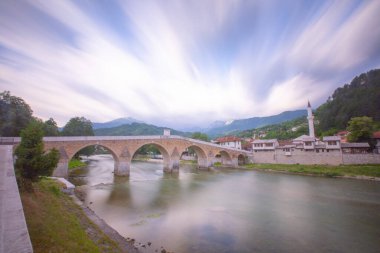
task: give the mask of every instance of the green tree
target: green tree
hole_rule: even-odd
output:
[[[91,121],[83,117],[74,117],[69,120],[69,121],[64,127],[61,133],[61,135],[66,136],[93,136],[94,134]],[[93,154],[95,151],[95,147],[93,146],[89,146],[84,148],[77,152],[74,156],[77,159],[79,159],[79,156],[82,155],[88,156]]]
[[[194,132],[191,136],[191,138],[205,141],[208,141],[209,139],[207,135],[208,134],[206,134],[199,132]]]
[[[373,133],[374,129],[374,123],[372,118],[365,116],[361,117],[357,117],[351,118],[351,119],[348,124],[349,124],[347,129],[350,133],[348,136],[348,140],[351,142],[355,142],[357,141],[362,142],[369,141]]]
[[[32,114],[33,112],[28,104],[21,98],[11,95],[9,91],[5,91],[0,94],[0,136],[19,136],[22,129],[25,128],[32,119]]]
[[[74,117],[69,120],[69,121],[64,127],[61,134],[64,136],[93,136],[94,134],[91,121],[83,117]]]
[[[43,123],[43,128],[44,136],[58,136],[59,134],[59,130],[57,124],[53,118],[50,118]]]
[[[17,157],[16,163],[15,165],[18,176],[23,180],[38,181],[41,176],[50,176],[57,165],[59,158],[59,154],[58,150],[52,149],[49,153],[44,152],[44,145],[42,140],[43,136],[43,132],[40,122],[33,120],[35,121],[31,121],[25,129],[21,131],[21,141],[19,145],[16,149],[15,154]]]

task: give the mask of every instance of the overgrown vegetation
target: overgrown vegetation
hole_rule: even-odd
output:
[[[221,167],[222,165],[222,163],[220,162],[216,162],[212,165],[215,167]]]
[[[50,176],[57,164],[59,159],[59,154],[58,150],[54,149],[47,153],[44,152],[44,145],[42,141],[43,135],[43,131],[41,125],[36,121],[31,121],[25,129],[21,131],[21,141],[19,145],[15,150],[15,154],[17,158],[15,166],[20,188],[24,190],[32,190],[31,185],[29,181],[35,182],[39,180],[41,176]]]
[[[266,170],[287,172],[323,176],[333,177],[338,176],[361,176],[376,177],[380,177],[380,165],[341,165],[337,166],[323,165],[311,165],[289,164],[248,164],[243,166],[246,168],[249,168],[261,170]]]
[[[191,136],[191,138],[200,140],[205,141],[209,141],[209,139],[208,135],[200,132],[194,132]]]
[[[354,78],[350,84],[346,84],[342,87],[336,89],[331,97],[322,105],[316,110],[316,117],[319,122],[318,128],[320,132],[326,131],[333,128],[340,130],[346,129],[348,123],[351,118],[365,116],[372,117],[374,121],[380,121],[380,69],[375,69]]]
[[[74,158],[70,160],[68,165],[69,169],[73,169],[87,166],[87,163],[84,162],[79,159],[76,159]]]
[[[57,183],[50,179],[44,179],[39,182],[33,183],[35,191],[33,193],[27,192],[22,192],[21,197],[27,224],[33,247],[35,253],[44,252],[111,252],[120,252],[115,242],[111,240],[95,225],[86,217],[81,208],[74,203],[71,198],[61,192]]]
[[[0,136],[19,136],[21,130],[27,126],[32,119],[32,114],[33,112],[29,105],[21,98],[11,95],[9,91],[5,91],[0,94]]]

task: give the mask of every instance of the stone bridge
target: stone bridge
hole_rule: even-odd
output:
[[[55,148],[60,151],[60,159],[57,168],[53,171],[53,176],[64,177],[68,177],[68,163],[75,154],[82,149],[89,146],[98,145],[103,147],[110,151],[114,159],[114,174],[121,176],[129,176],[130,170],[130,165],[133,157],[138,149],[147,144],[151,144],[157,147],[163,157],[164,172],[178,172],[179,168],[179,163],[182,153],[191,148],[197,153],[198,165],[201,168],[207,168],[213,165],[215,161],[219,161],[224,165],[235,167],[244,162],[252,159],[252,153],[247,151],[233,148],[224,147],[216,144],[179,136],[170,135],[168,136],[164,135],[162,136],[89,136],[67,137],[43,137],[45,150],[49,150]],[[20,142],[20,138],[14,137],[2,137],[0,141],[3,144],[12,144],[16,145]]]

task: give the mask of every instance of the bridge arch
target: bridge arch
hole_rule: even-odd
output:
[[[222,150],[218,152],[215,156],[217,157],[219,156],[221,164],[225,165],[229,165],[231,166],[233,165],[232,161],[232,157],[231,156],[227,151]]]
[[[246,156],[242,154],[239,154],[237,158],[238,160],[238,165],[240,166],[246,164]]]
[[[105,144],[95,143],[90,143],[86,144],[79,146],[72,150],[70,151],[72,152],[68,153],[68,160],[70,161],[75,155],[76,154],[83,149],[88,147],[95,146],[100,146],[108,150],[111,154],[116,164],[116,161],[117,163],[119,159],[118,156],[114,150],[109,146]]]
[[[164,171],[168,171],[171,170],[171,161],[169,153],[167,149],[160,144],[153,142],[146,142],[137,146],[131,153],[131,161],[136,154],[139,149],[146,145],[152,145],[158,149],[161,154],[163,158]]]
[[[202,167],[204,168],[208,167],[208,162],[207,155],[206,151],[199,146],[195,144],[192,144],[188,145],[182,150],[181,155],[181,157],[183,153],[190,148],[196,153],[197,157],[198,167]]]

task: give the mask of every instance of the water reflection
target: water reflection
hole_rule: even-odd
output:
[[[79,178],[91,186],[86,201],[97,214],[124,236],[134,238],[143,243],[152,242],[152,246],[147,248],[142,252],[154,252],[162,246],[176,252],[365,252],[377,252],[380,246],[380,183],[375,182],[321,178],[233,170],[201,171],[190,165],[181,166],[179,174],[162,174],[162,164],[137,162],[132,164],[130,178],[113,177],[113,157],[94,156],[91,161],[89,168],[80,173]]]

